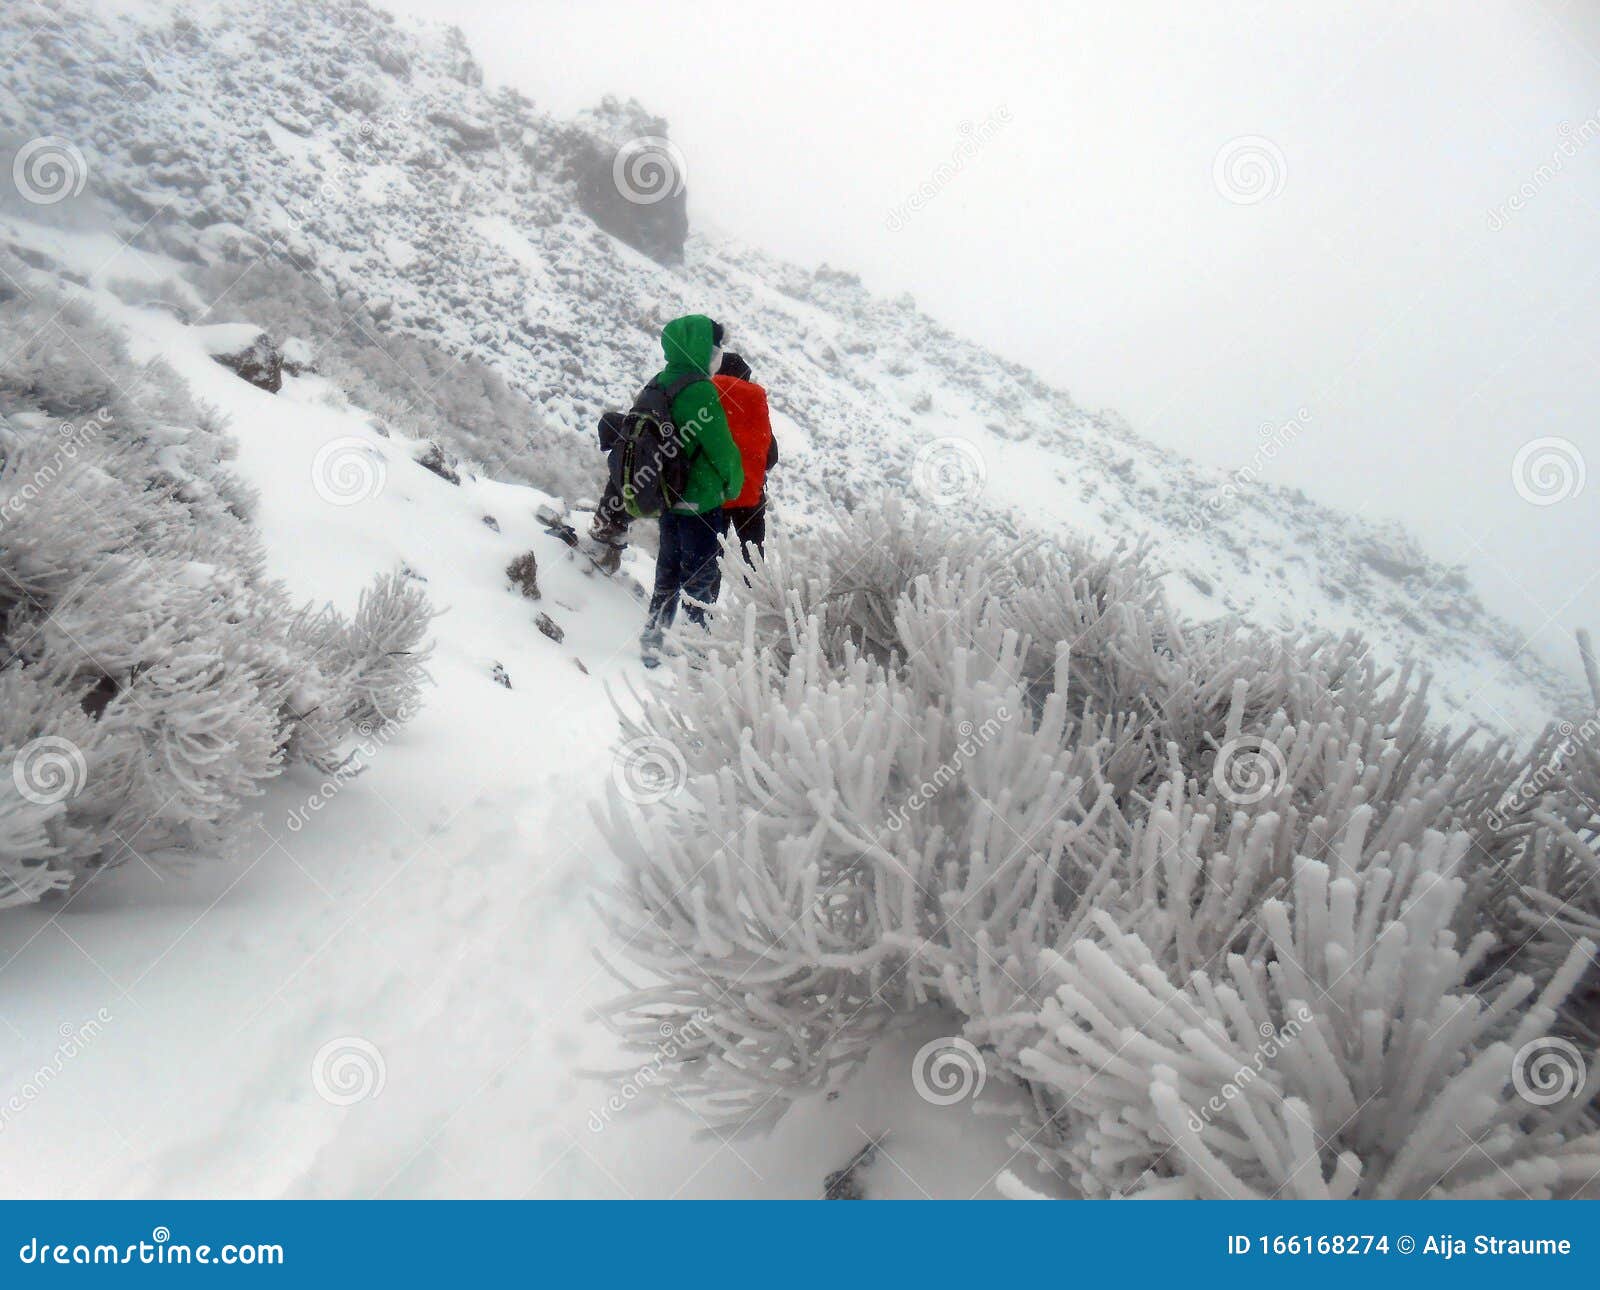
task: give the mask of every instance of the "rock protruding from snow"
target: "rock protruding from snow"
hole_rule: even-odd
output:
[[[506,575],[512,587],[527,599],[536,600],[541,598],[537,573],[537,561],[534,553],[530,550],[515,557],[507,566]]]
[[[879,1152],[880,1140],[875,1138],[870,1140],[840,1169],[830,1172],[824,1181],[823,1200],[866,1200],[869,1194],[863,1184],[861,1175],[875,1160]]]
[[[198,329],[203,345],[214,360],[257,387],[272,393],[278,393],[282,386],[283,356],[265,331],[251,323],[228,323],[206,326]]]
[[[425,449],[416,457],[417,463],[451,484],[459,486],[461,482],[460,475],[455,462],[437,443],[429,441]]]
[[[278,104],[271,109],[269,114],[277,124],[297,135],[309,136],[314,128],[311,122],[303,114],[286,104]]]
[[[462,112],[440,109],[429,114],[430,121],[445,128],[451,136],[448,140],[452,146],[462,151],[473,151],[492,147],[496,141],[495,130],[488,123]]]
[[[579,208],[601,229],[662,264],[681,264],[688,231],[685,169],[682,156],[666,139],[666,121],[648,115],[634,102],[623,105],[608,97],[597,111],[586,115],[564,135]]]

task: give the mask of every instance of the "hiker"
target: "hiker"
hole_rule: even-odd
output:
[[[673,623],[681,599],[687,619],[703,624],[706,607],[716,600],[720,587],[720,541],[728,520],[723,505],[739,497],[745,484],[741,454],[732,439],[717,387],[709,379],[720,363],[723,327],[704,315],[688,315],[669,322],[661,331],[665,366],[646,387],[629,418],[636,417],[654,388],[670,398],[669,416],[677,432],[681,485],[660,481],[660,539],[655,585],[640,646],[647,667],[657,665],[664,629]],[[652,481],[619,479],[618,492],[641,497]],[[627,513],[643,512],[637,502]]]
[[[758,553],[764,550],[766,496],[765,492],[766,472],[778,463],[777,445],[771,427],[765,388],[753,383],[750,365],[736,352],[724,352],[714,380],[732,437],[740,453],[745,485],[737,497],[725,504],[729,531],[747,562],[751,562],[751,547]]]

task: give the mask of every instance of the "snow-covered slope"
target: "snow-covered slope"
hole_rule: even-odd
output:
[[[203,331],[88,289],[77,294],[128,327],[141,354],[166,358],[197,393],[231,419],[241,474],[258,488],[272,570],[296,596],[351,608],[372,570],[404,566],[426,580],[437,609],[434,688],[414,721],[362,747],[359,775],[324,778],[302,766],[275,783],[231,858],[186,870],[129,863],[65,902],[8,912],[0,945],[0,1195],[503,1196],[811,1196],[872,1137],[888,1136],[862,1181],[875,1196],[986,1195],[1009,1154],[998,1127],[920,1101],[905,1077],[915,1048],[941,1028],[936,1017],[892,1040],[839,1099],[806,1108],[769,1140],[728,1146],[699,1138],[693,1116],[645,1104],[654,1072],[623,1056],[587,1010],[618,989],[591,953],[604,937],[587,900],[613,866],[589,819],[588,803],[626,768],[611,697],[643,679],[636,652],[641,609],[626,582],[591,576],[534,517],[549,497],[528,487],[469,477],[454,487],[411,460],[420,444],[383,435],[320,376],[288,377],[278,395],[256,389],[210,359]],[[537,553],[541,599],[529,601],[508,586],[505,565],[527,549]],[[48,243],[64,264],[93,268],[94,242],[64,234]],[[535,627],[542,613],[563,631],[559,644]]]
[[[0,1192],[10,1195],[812,1195],[870,1140],[879,1147],[859,1176],[869,1196],[990,1195],[1013,1156],[1000,1118],[918,1097],[909,1070],[926,1042],[953,1033],[950,1018],[916,1018],[833,1098],[798,1107],[769,1139],[723,1144],[697,1137],[692,1114],[644,1105],[656,1072],[625,1060],[587,1011],[617,988],[591,954],[606,941],[586,899],[612,868],[588,805],[620,773],[613,700],[643,680],[635,656],[641,608],[625,583],[590,578],[535,520],[554,444],[579,479],[598,477],[590,425],[653,368],[659,323],[687,308],[721,315],[771,391],[786,463],[775,485],[781,520],[803,524],[825,504],[860,505],[881,488],[969,508],[1001,525],[1153,540],[1171,571],[1170,593],[1193,613],[1366,631],[1388,653],[1419,652],[1440,671],[1440,707],[1525,733],[1549,712],[1561,681],[1527,656],[1451,571],[1432,564],[1400,534],[1373,530],[1281,490],[1244,485],[1171,456],[921,315],[909,300],[874,300],[848,273],[802,270],[716,236],[691,237],[683,264],[662,265],[596,227],[580,208],[575,157],[649,124],[637,108],[612,106],[577,124],[550,120],[513,94],[487,92],[457,39],[406,27],[361,4],[259,0],[182,15],[159,3],[124,12],[78,3],[0,9],[0,37],[19,52],[0,91],[0,124],[16,141],[50,139],[67,184],[0,205],[0,243],[127,328],[141,353],[164,358],[232,423],[240,472],[257,487],[272,569],[297,596],[350,608],[372,575],[402,565],[424,580],[437,607],[435,687],[417,719],[362,752],[360,776],[328,782],[302,767],[275,783],[230,860],[186,872],[128,864],[62,906],[9,911],[0,932]],[[469,471],[453,486],[415,463],[422,446],[324,376],[289,376],[269,395],[211,360],[222,334],[193,326],[260,322],[237,268],[251,266],[325,297],[333,323],[303,336],[316,357],[352,333],[379,349],[417,341],[490,364],[527,397],[528,411],[493,444],[497,477]],[[405,382],[393,392],[441,443],[464,445],[451,379]],[[507,586],[506,562],[531,549],[540,563],[537,604]],[[995,1080],[977,1096],[979,1109],[1012,1095]],[[648,582],[649,558],[634,551],[628,572]]]
[[[1526,735],[1571,688],[1479,604],[1459,571],[1431,562],[1405,534],[1360,523],[1289,491],[1251,482],[1265,460],[1299,432],[1339,433],[1295,418],[1264,432],[1261,457],[1230,476],[1175,457],[920,314],[911,299],[874,299],[850,273],[801,269],[719,236],[691,236],[682,264],[662,265],[601,230],[582,210],[586,167],[625,140],[662,128],[635,105],[610,102],[578,122],[552,120],[512,90],[489,91],[458,34],[416,27],[359,3],[225,0],[195,12],[154,3],[115,17],[79,0],[64,0],[44,22],[36,5],[0,14],[0,35],[23,52],[0,99],[0,122],[19,140],[50,136],[71,145],[66,166],[86,189],[48,214],[108,221],[103,279],[124,275],[145,250],[212,267],[205,303],[218,323],[249,316],[233,266],[255,263],[311,279],[333,304],[337,328],[373,338],[417,337],[491,363],[534,403],[534,418],[493,452],[497,467],[550,486],[526,445],[556,443],[570,458],[562,480],[598,473],[590,431],[598,411],[625,399],[655,364],[660,322],[690,308],[723,317],[770,391],[788,453],[776,504],[793,523],[827,500],[848,505],[882,487],[958,504],[1001,524],[1053,531],[1067,525],[1112,539],[1149,537],[1171,571],[1169,592],[1200,617],[1235,612],[1262,624],[1363,630],[1386,655],[1418,655],[1436,669],[1439,713]],[[449,383],[398,381],[403,398],[453,440]]]

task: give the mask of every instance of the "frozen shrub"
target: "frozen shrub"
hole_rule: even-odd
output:
[[[428,611],[419,592],[390,578],[366,593],[353,620],[293,611],[281,586],[265,578],[251,495],[227,468],[234,449],[214,412],[196,404],[169,368],[131,362],[119,334],[36,279],[30,294],[0,297],[0,326],[9,341],[0,376],[0,907],[71,886],[100,868],[175,848],[214,847],[224,839],[245,804],[292,757],[326,761],[361,723],[396,719],[415,704]]]
[[[1213,969],[1174,974],[1168,960],[1102,910],[1066,954],[1043,953],[1054,991],[1035,1018],[1020,1022],[1033,1036],[1017,1065],[1050,1110],[1047,1126],[1060,1132],[1055,1159],[1071,1166],[1070,1178],[1086,1195],[1129,1194],[1240,1199],[1453,1196],[1466,1198],[1548,1196],[1580,1187],[1600,1168],[1600,1137],[1585,1121],[1582,1099],[1536,1105],[1515,1085],[1523,1047],[1549,1035],[1558,1003],[1595,947],[1578,946],[1542,990],[1522,975],[1483,993],[1469,985],[1493,937],[1485,932],[1460,948],[1451,924],[1465,883],[1456,873],[1468,840],[1436,833],[1395,855],[1393,868],[1298,860],[1292,885],[1258,907],[1265,941],[1257,954],[1227,953]]]
[[[226,260],[198,272],[198,293],[208,300],[222,297],[277,336],[303,336],[316,350],[317,370],[358,404],[410,438],[439,440],[443,447],[482,466],[491,475],[530,483],[560,496],[574,496],[593,485],[592,458],[573,451],[572,439],[541,415],[530,398],[472,352],[452,353],[439,343],[387,327],[364,306],[346,296],[336,300],[316,278],[282,258],[264,257],[245,264]]]
[[[1491,816],[1528,764],[1505,748],[1429,727],[1423,678],[1379,668],[1357,638],[1282,639],[1225,622],[1200,628],[1167,608],[1142,551],[1033,544],[865,508],[803,542],[777,532],[749,570],[733,570],[710,630],[679,629],[675,683],[624,718],[625,748],[681,770],[676,791],[614,796],[602,820],[626,874],[607,909],[628,954],[650,975],[616,1003],[622,1033],[648,1046],[660,1026],[703,1011],[702,1042],[673,1066],[674,1089],[728,1131],[765,1122],[863,1056],[896,1016],[932,1002],[964,1014],[967,1038],[1031,1091],[1034,1112],[1018,1135],[1073,1186],[1099,1195],[1148,1188],[1215,1194],[1198,1171],[1219,1157],[1244,1191],[1412,1195],[1492,1187],[1475,1166],[1425,1175],[1444,1149],[1440,1114],[1488,1134],[1490,1156],[1532,1192],[1575,1187],[1594,1154],[1583,1097],[1561,1122],[1512,1097],[1512,1054],[1529,1035],[1551,1030],[1591,951],[1525,956],[1497,928],[1505,874],[1539,855],[1594,865],[1593,838],[1559,822],[1496,830]],[[1186,1155],[1171,1121],[1256,1024],[1280,1024],[1304,1003],[1317,1032],[1276,1076],[1275,1126],[1251,1137],[1232,1119],[1195,1136]],[[1124,978],[1161,1000],[1196,1000],[1175,1019],[1210,1027],[1168,1038]],[[1338,1137],[1348,1090],[1387,1090]],[[1171,1045],[1222,1045],[1197,1066]],[[1299,1107],[1332,1149],[1300,1127]]]
[[[303,609],[288,626],[287,637],[297,655],[315,664],[300,680],[294,696],[290,748],[301,757],[325,768],[340,761],[342,744],[409,719],[418,706],[430,647],[424,639],[433,614],[426,596],[414,580],[397,570],[363,591],[354,617],[347,620],[330,606]],[[309,684],[320,686],[320,693],[312,693]]]
[[[1509,963],[1525,970],[1548,971],[1582,939],[1600,943],[1600,755],[1600,674],[1587,633],[1580,633],[1580,645],[1591,694],[1591,710],[1574,720],[1553,723],[1541,736],[1505,799],[1497,804],[1491,819],[1497,836],[1525,837],[1497,872],[1489,905],[1510,948]],[[1570,1034],[1589,1045],[1600,1043],[1600,964],[1591,962],[1562,1015]]]

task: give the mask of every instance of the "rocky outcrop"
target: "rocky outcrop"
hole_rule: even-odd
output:
[[[277,393],[282,387],[283,356],[265,331],[251,323],[226,323],[198,328],[202,342],[212,358],[251,384],[271,393]]]
[[[448,142],[459,151],[473,151],[494,146],[497,137],[492,126],[481,120],[460,112],[445,110],[436,110],[428,115],[429,121],[444,128],[448,133]]]
[[[624,105],[608,97],[597,111],[585,115],[561,137],[567,153],[566,172],[574,185],[579,208],[603,230],[662,264],[681,264],[688,232],[686,166],[682,155],[666,137],[667,122],[644,112],[634,101]]]

